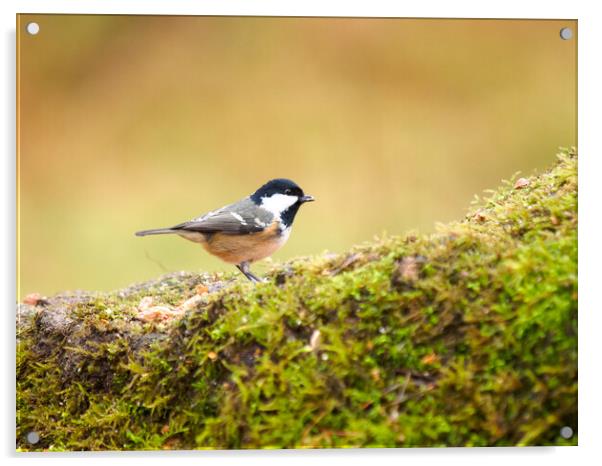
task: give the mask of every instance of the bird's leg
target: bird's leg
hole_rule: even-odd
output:
[[[262,282],[263,280],[253,274],[250,270],[250,263],[245,261],[240,264],[236,266],[250,281],[255,282]]]

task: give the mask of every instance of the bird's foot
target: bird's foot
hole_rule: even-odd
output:
[[[255,275],[250,271],[249,264],[248,262],[244,262],[238,265],[237,264],[237,268],[251,281],[255,283],[265,283],[270,280],[266,278],[260,278]]]

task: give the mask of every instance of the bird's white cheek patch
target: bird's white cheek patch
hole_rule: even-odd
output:
[[[268,197],[263,197],[262,200],[261,207],[269,211],[275,215],[278,216],[288,208],[294,204],[298,201],[298,196],[293,196],[281,194],[275,194]]]

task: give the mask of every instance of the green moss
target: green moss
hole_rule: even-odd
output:
[[[566,425],[577,430],[577,158],[574,151],[563,151],[556,166],[518,190],[512,180],[476,204],[464,220],[444,226],[433,236],[384,237],[339,256],[328,255],[300,259],[273,267],[270,283],[252,284],[232,275],[226,287],[220,277],[178,274],[112,294],[68,300],[38,310],[19,327],[17,374],[17,440],[19,450],[89,450],[114,449],[456,446],[577,444],[577,437],[562,439],[559,429]],[[160,302],[176,305],[192,294],[200,282],[215,287],[207,302],[172,324],[143,324],[133,319],[139,299],[150,294]],[[40,434],[40,442],[32,446],[24,439],[31,430]],[[59,323],[50,324],[58,309],[63,313]]]

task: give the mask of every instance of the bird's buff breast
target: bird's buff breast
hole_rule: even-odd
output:
[[[216,233],[208,237],[201,234],[195,234],[193,238],[188,234],[182,236],[190,240],[200,243],[209,253],[218,257],[226,262],[234,264],[239,264],[243,262],[254,262],[265,258],[271,255],[286,243],[290,235],[290,227],[282,231],[278,228],[278,223],[274,222],[264,230],[260,232],[241,235],[236,235],[220,233]]]

